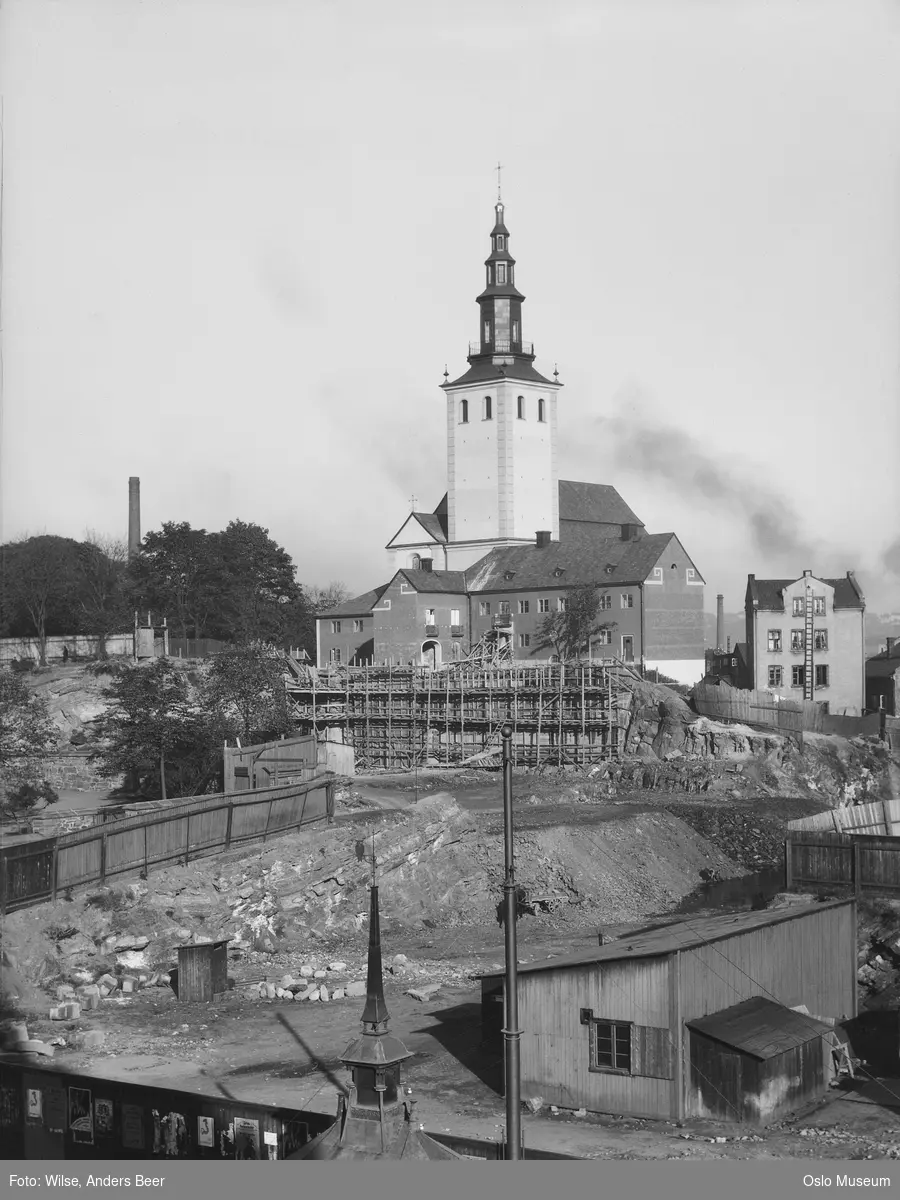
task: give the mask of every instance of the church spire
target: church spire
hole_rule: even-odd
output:
[[[490,255],[485,261],[486,287],[476,299],[480,309],[480,335],[478,341],[470,344],[469,361],[487,356],[502,356],[514,359],[534,360],[533,347],[521,339],[521,307],[525,297],[515,286],[515,261],[509,253],[509,232],[505,223],[505,207],[502,200],[500,186],[500,165],[498,164],[498,195],[494,210],[495,216],[490,238]]]
[[[384,994],[380,922],[377,884],[373,881],[371,889],[367,975],[367,997],[361,1020],[364,1027],[364,1034],[375,1036],[386,1032],[389,1015]]]

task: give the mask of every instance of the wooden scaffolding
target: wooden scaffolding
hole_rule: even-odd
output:
[[[339,730],[341,739],[354,747],[358,769],[398,769],[435,763],[455,766],[489,762],[500,754],[500,729],[507,720],[512,725],[514,762],[521,767],[585,765],[620,755],[619,692],[617,670],[598,664],[484,667],[466,662],[441,669],[372,667],[310,671],[286,683],[300,734]]]

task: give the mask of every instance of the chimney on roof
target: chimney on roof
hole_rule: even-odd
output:
[[[433,568],[433,559],[430,557],[424,557],[420,559],[420,569],[427,572],[432,572]]]
[[[551,531],[545,530],[536,531],[536,546],[539,548],[547,547],[551,541]]]
[[[812,576],[812,571],[808,569],[804,569],[803,574],[804,578],[808,578]]]
[[[139,477],[129,477],[128,537],[128,559],[132,558],[139,552],[141,539],[140,526],[140,482]]]
[[[717,594],[717,601],[716,638],[716,649],[721,650],[723,645],[724,631],[724,599],[723,594]]]
[[[886,653],[887,657],[891,656],[894,646],[897,640],[895,637],[886,637]]]
[[[625,541],[636,540],[640,535],[639,526],[634,523],[623,523],[621,526],[621,540]]]

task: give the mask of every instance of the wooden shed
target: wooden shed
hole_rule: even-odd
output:
[[[839,900],[678,921],[633,932],[579,954],[523,964],[519,967],[519,1010],[522,1099],[537,1096],[560,1107],[674,1120],[710,1113],[702,1092],[691,1085],[691,1028],[697,1021],[760,996],[787,1010],[801,1006],[827,1024],[856,1014],[856,913],[854,900]],[[484,1040],[498,1056],[503,1054],[502,1035],[498,1035],[496,992],[503,973],[496,972],[482,978]],[[809,1064],[802,1095],[822,1085]]]
[[[721,1119],[759,1124],[774,1121],[821,1097],[827,1087],[831,1026],[810,1016],[792,1010],[759,995],[714,1014],[689,1023],[690,1039],[690,1084],[692,1112]]]
[[[227,991],[227,947],[229,943],[228,939],[203,943],[188,944],[177,947],[178,956],[177,993],[180,1002],[208,1002]]]

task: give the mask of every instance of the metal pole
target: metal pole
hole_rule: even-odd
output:
[[[514,871],[512,796],[512,727],[507,721],[501,728],[503,783],[505,871],[504,894],[504,914],[506,969],[506,1026],[503,1030],[505,1042],[505,1085],[507,1130],[506,1157],[512,1160],[521,1159],[520,1084],[520,1031],[518,1023],[517,964],[517,942],[516,933],[517,901]]]

